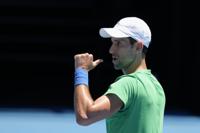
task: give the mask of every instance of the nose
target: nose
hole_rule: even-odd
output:
[[[112,44],[109,50],[109,53],[112,54],[114,53],[114,45]]]

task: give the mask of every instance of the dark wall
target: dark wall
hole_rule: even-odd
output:
[[[200,111],[197,107],[192,105],[198,104],[199,97],[197,92],[199,88],[197,85],[199,78],[196,78],[199,64],[199,57],[197,41],[197,34],[192,34],[197,24],[195,16],[191,16],[195,9],[185,11],[183,5],[185,4],[177,0],[165,0],[154,2],[150,1],[114,0],[109,1],[105,0],[92,0],[78,1],[79,0],[64,1],[46,0],[34,1],[21,0],[19,1],[8,0],[0,2],[0,61],[1,65],[0,74],[0,107],[31,107],[58,108],[62,107],[67,108],[73,108],[73,58],[74,54],[84,52],[93,53],[95,58],[103,58],[105,62],[90,73],[90,82],[91,92],[94,98],[96,98],[105,92],[110,83],[122,72],[112,69],[111,58],[108,52],[110,44],[110,40],[100,38],[98,34],[99,28],[113,26],[120,18],[128,16],[137,16],[145,20],[149,25],[152,31],[152,42],[148,53],[147,62],[149,67],[158,78],[163,85],[166,95],[167,100],[166,109],[169,111],[177,110],[179,111],[183,110],[197,113]],[[189,19],[187,13],[191,15]],[[187,7],[191,9],[189,4]]]

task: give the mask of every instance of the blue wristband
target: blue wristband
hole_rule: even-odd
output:
[[[74,86],[82,84],[84,84],[88,86],[88,81],[89,83],[88,78],[88,72],[82,68],[76,68],[75,70],[74,85]]]

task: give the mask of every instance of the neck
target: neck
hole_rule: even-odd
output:
[[[140,58],[142,59],[137,59],[129,65],[126,69],[122,69],[123,74],[128,74],[133,73],[139,70],[142,70],[147,69],[145,58]]]

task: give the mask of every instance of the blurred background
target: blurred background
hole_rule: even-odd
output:
[[[198,80],[200,63],[199,59],[200,55],[198,51],[199,47],[198,34],[198,18],[196,4],[193,2],[183,2],[179,0],[162,0],[154,1],[136,0],[77,0],[33,0],[8,0],[4,1],[0,1],[0,99],[0,110],[3,116],[9,112],[20,112],[23,110],[42,110],[58,113],[71,111],[73,119],[73,79],[74,65],[73,56],[78,53],[87,52],[92,53],[95,59],[100,58],[104,59],[104,63],[100,65],[94,70],[90,71],[90,82],[91,92],[94,99],[103,94],[106,90],[110,83],[114,81],[116,77],[122,74],[121,71],[114,71],[111,61],[111,57],[108,52],[111,43],[109,39],[104,39],[100,37],[98,32],[101,27],[112,27],[120,18],[131,16],[136,16],[145,20],[150,26],[152,33],[152,42],[149,49],[147,59],[147,65],[163,85],[166,96],[166,114],[185,115],[199,116],[200,112],[199,103],[200,99],[199,94],[199,87]],[[0,124],[0,133],[2,128]]]

